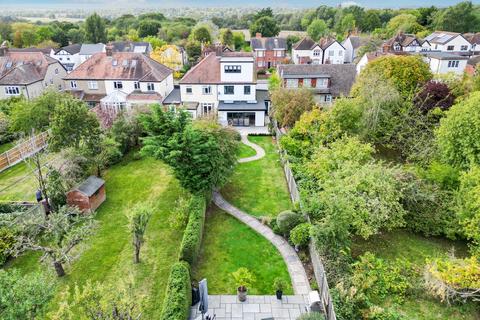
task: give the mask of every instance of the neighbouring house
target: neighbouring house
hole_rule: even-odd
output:
[[[332,38],[323,38],[316,42],[309,37],[305,37],[295,44],[292,48],[292,59],[295,64],[343,64],[345,61],[345,48],[336,40]]]
[[[396,35],[390,39],[385,42],[382,46],[382,51],[385,52],[395,53],[400,52],[407,52],[412,53],[431,50],[431,46],[428,40],[423,40],[419,38],[412,34],[408,34],[401,32]]]
[[[255,59],[253,53],[241,52],[224,52],[220,56],[212,52],[186,73],[179,83],[180,87],[174,90],[164,101],[164,105],[181,105],[189,111],[194,118],[212,115],[216,115],[220,123],[224,125],[243,126],[264,126],[268,123],[267,116],[270,103],[267,90],[258,90],[257,85]]]
[[[480,32],[476,32],[478,33],[470,33],[464,34],[465,39],[470,42],[471,46],[472,54],[474,55],[478,55],[480,52]]]
[[[480,56],[474,56],[467,61],[467,65],[465,71],[467,73],[472,76],[476,74],[480,60]]]
[[[51,49],[50,54],[49,52],[50,57],[60,62],[65,68],[69,72],[73,71],[80,63],[80,57],[79,53],[82,46],[81,44],[73,44],[57,49]]]
[[[462,54],[463,55],[470,55],[470,51],[472,50],[472,46],[470,42],[460,33],[441,31],[436,31],[431,34],[424,39],[429,42],[431,47],[431,50],[445,52]]]
[[[353,63],[357,57],[359,48],[367,44],[370,40],[370,38],[366,37],[354,36],[350,35],[347,39],[343,41],[342,45],[345,49],[345,57],[344,62],[347,63]]]
[[[431,71],[435,74],[443,74],[450,73],[459,74],[463,74],[467,66],[468,56],[464,56],[447,52],[429,52],[424,54],[425,61],[429,64]]]
[[[367,64],[376,59],[383,56],[393,55],[390,53],[388,53],[376,51],[377,52],[370,52],[363,55],[360,59],[356,65],[356,68],[357,74],[361,74],[360,73],[367,65]]]
[[[109,44],[113,46],[113,52],[127,52],[142,53],[148,55],[150,55],[153,50],[152,45],[148,42],[143,42],[123,41],[116,41]]]
[[[354,64],[330,64],[310,65],[293,64],[289,65],[283,65],[279,66],[277,71],[282,81],[283,88],[298,88],[302,87],[311,89],[315,94],[315,98],[318,103],[330,103],[335,99],[344,96],[348,97],[356,76],[356,68]]]
[[[67,71],[60,62],[39,51],[32,52],[22,51],[10,51],[5,42],[0,47],[0,99],[4,99],[23,95],[25,98],[30,99],[40,96],[43,92],[49,88],[60,91],[64,90],[63,77],[67,75]]]
[[[165,45],[159,48],[158,48],[151,54],[151,58],[166,66],[175,71],[181,71],[185,65],[188,64],[188,60],[186,52],[183,48],[175,45]]]
[[[67,192],[67,204],[70,206],[75,206],[79,208],[82,212],[87,213],[91,213],[95,211],[106,199],[105,185],[105,181],[102,179],[94,176],[90,176],[82,183],[77,187]]]
[[[79,54],[80,64],[84,62],[94,55],[98,53],[105,52],[105,44],[99,43],[97,44],[82,44],[81,47]]]
[[[173,71],[142,53],[126,52],[113,52],[112,47],[107,45],[106,52],[96,53],[64,78],[66,88],[74,95],[88,103],[90,107],[95,107],[102,102],[102,106],[117,112],[131,110],[135,105],[159,103],[173,90]]]
[[[287,43],[285,38],[275,37],[264,37],[258,32],[255,37],[251,39],[251,47],[254,54],[255,59],[256,67],[260,69],[267,69],[278,66],[283,63],[288,59],[287,54]]]

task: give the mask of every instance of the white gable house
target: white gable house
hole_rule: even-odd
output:
[[[472,45],[463,35],[459,33],[440,31],[436,31],[424,39],[429,42],[432,50],[436,51],[447,52],[463,53],[468,54],[472,49]]]
[[[465,56],[458,55],[445,52],[430,52],[425,54],[425,58],[430,67],[432,73],[437,74],[443,74],[452,73],[460,75],[464,73],[469,58]]]
[[[292,48],[292,59],[295,64],[343,64],[345,60],[345,48],[337,41],[333,39],[327,39],[329,38],[322,39],[318,42],[313,41],[310,37],[305,37],[294,45]]]

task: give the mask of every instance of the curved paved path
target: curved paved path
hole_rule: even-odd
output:
[[[282,256],[287,266],[291,278],[294,291],[295,294],[300,295],[308,294],[310,292],[310,288],[307,276],[304,268],[296,252],[287,242],[284,238],[276,234],[268,227],[264,225],[255,218],[233,206],[224,199],[219,192],[213,192],[213,201],[217,206],[242,222],[246,224],[271,242],[278,250]]]
[[[213,194],[213,200],[216,205],[223,210],[249,226],[268,240],[276,247],[282,256],[287,266],[292,282],[294,293],[298,295],[306,295],[311,291],[308,279],[304,268],[296,252],[283,237],[277,235],[269,228],[250,215],[235,207],[226,201],[219,192],[215,191]],[[258,145],[248,141],[248,136],[242,134],[242,143],[243,143],[255,149],[257,153],[255,156],[239,159],[240,164],[241,163],[253,161],[263,158],[265,155],[265,150]]]
[[[256,155],[250,157],[244,158],[239,159],[238,162],[240,163],[244,163],[253,161],[258,160],[264,157],[265,156],[265,152],[263,148],[262,148],[258,145],[249,141],[248,139],[248,135],[246,134],[241,134],[241,142],[246,145],[252,148],[256,151]]]

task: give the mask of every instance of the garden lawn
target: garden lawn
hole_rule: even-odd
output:
[[[255,283],[248,289],[250,294],[272,295],[276,292],[273,287],[273,282],[276,277],[282,277],[289,285],[284,294],[292,294],[291,282],[286,265],[277,249],[267,240],[246,225],[216,207],[211,207],[208,212],[205,227],[204,239],[199,260],[194,270],[193,277],[197,281],[207,277],[210,294],[236,294],[236,288],[231,273],[244,266],[253,273],[256,278]]]
[[[466,245],[462,242],[452,241],[435,237],[427,238],[420,235],[405,231],[400,230],[373,237],[369,241],[356,240],[352,248],[353,256],[357,256],[367,251],[374,253],[377,257],[385,259],[387,261],[392,262],[396,259],[405,259],[414,265],[417,270],[421,273],[424,268],[426,259],[445,257],[453,251],[457,257],[463,257],[468,256]],[[405,317],[405,319],[418,320],[439,320],[443,319],[456,320],[475,320],[480,319],[480,309],[472,303],[461,305],[455,305],[449,306],[425,294],[418,296],[408,296],[403,304],[394,307],[394,309]]]
[[[5,152],[14,147],[15,144],[13,142],[10,142],[0,145],[0,154]]]
[[[122,281],[132,279],[134,292],[142,296],[141,302],[144,306],[142,318],[159,320],[166,283],[171,265],[178,260],[178,251],[184,230],[173,230],[168,223],[169,216],[176,200],[183,192],[178,183],[172,176],[168,167],[161,162],[150,158],[144,158],[140,160],[133,160],[129,157],[119,164],[112,167],[105,175],[107,199],[98,210],[96,217],[98,227],[94,235],[85,242],[85,249],[77,260],[66,270],[68,275],[58,281],[56,294],[49,307],[50,310],[55,310],[58,305],[62,291],[69,286],[76,284],[83,285],[89,280],[93,282],[97,281],[107,283],[114,286],[120,285]],[[145,243],[141,250],[141,264],[133,265],[133,250],[131,242],[131,236],[128,231],[126,215],[136,203],[151,203],[155,210],[147,227]],[[9,266],[20,268],[29,271],[39,267],[38,261],[29,254],[13,261]]]
[[[256,151],[252,148],[242,143],[239,143],[239,146],[236,155],[238,159],[250,157],[256,155]]]
[[[30,168],[23,161],[0,173],[0,201],[31,201],[35,200],[35,192],[37,189],[37,181]]]
[[[238,164],[232,177],[229,182],[221,191],[226,200],[240,209],[254,216],[268,216],[275,217],[279,212],[293,208],[292,206],[282,167],[275,143],[271,136],[249,136],[250,141],[259,145],[265,150],[266,154],[264,158],[251,162]]]

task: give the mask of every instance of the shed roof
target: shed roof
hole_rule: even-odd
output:
[[[104,180],[95,176],[90,176],[81,184],[76,188],[71,191],[78,191],[85,195],[89,197],[93,195],[96,192],[105,184]]]

